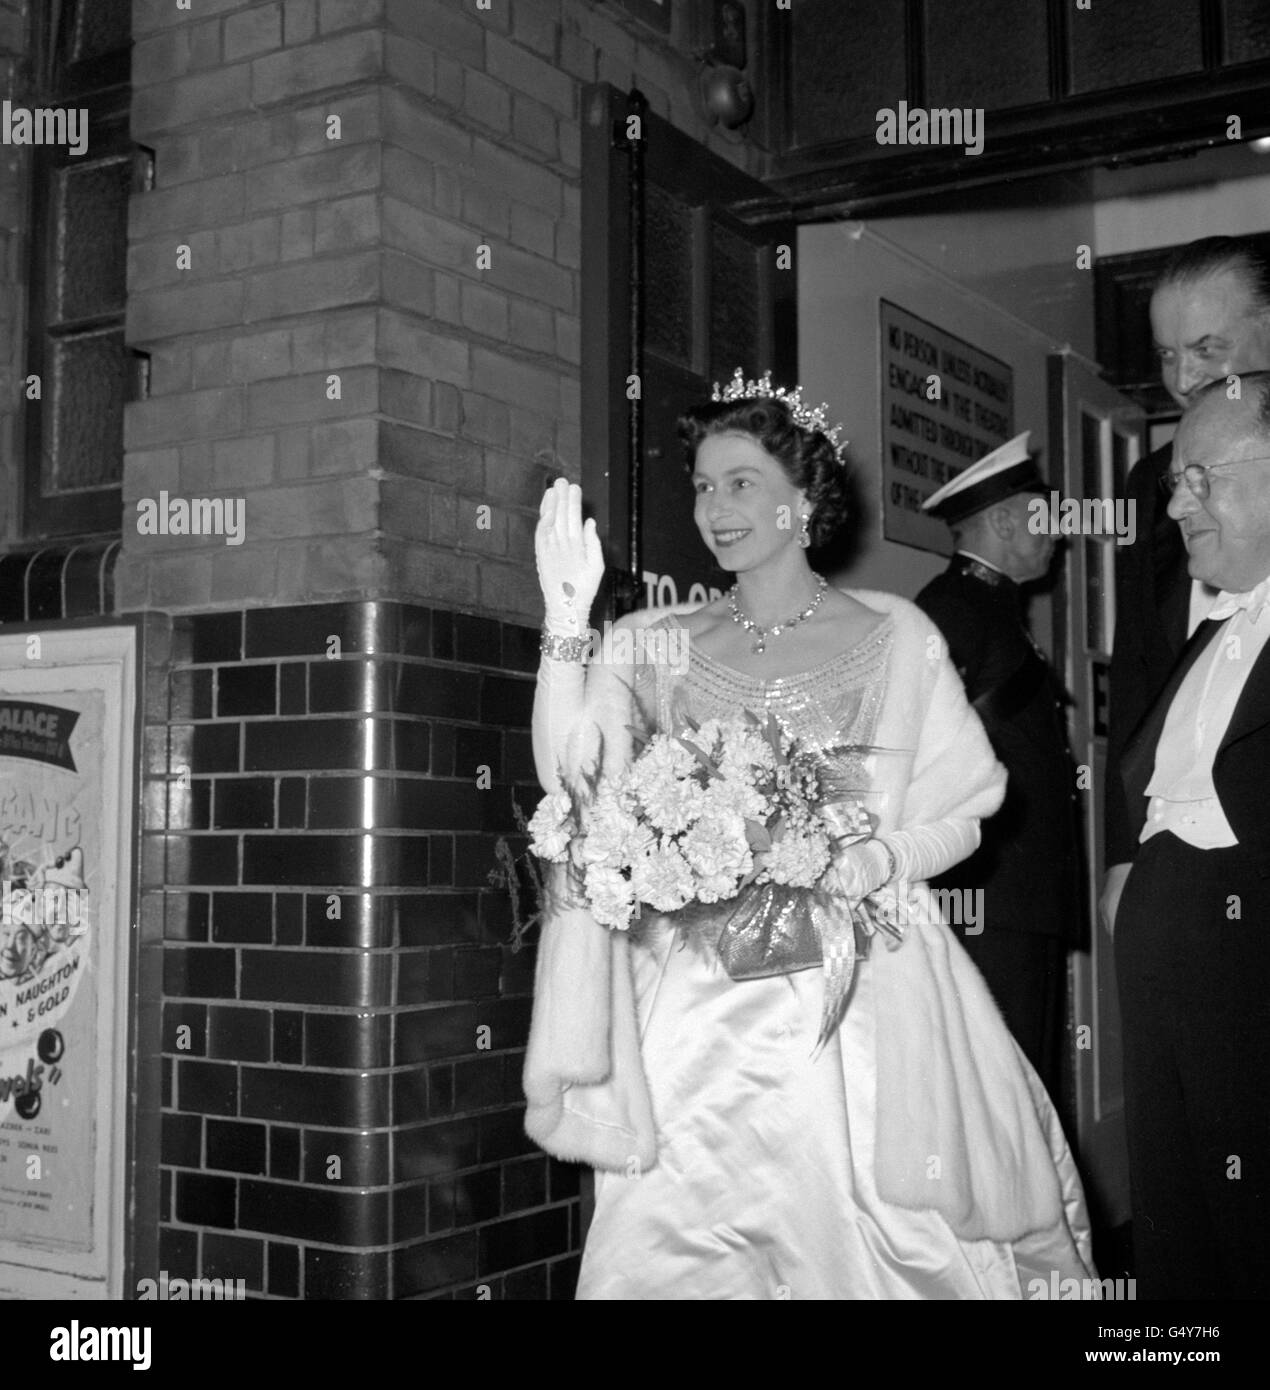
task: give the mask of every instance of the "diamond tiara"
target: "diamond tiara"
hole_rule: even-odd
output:
[[[752,398],[780,400],[789,407],[793,422],[805,430],[822,432],[830,441],[840,464],[846,464],[845,451],[850,441],[838,438],[843,427],[839,424],[830,427],[827,422],[827,402],[813,409],[801,400],[801,386],[792,391],[772,386],[770,370],[757,380],[745,380],[743,368],[737,367],[729,384],[721,389],[715,382],[711,400],[717,402],[729,402]]]

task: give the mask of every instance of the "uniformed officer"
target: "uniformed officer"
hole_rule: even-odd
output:
[[[1060,1090],[1067,947],[1084,943],[1082,875],[1075,769],[1066,737],[1066,692],[1026,626],[1023,585],[1046,575],[1054,550],[1048,505],[1037,505],[1036,497],[1049,491],[1027,449],[1029,432],[1024,432],[964,471],[924,502],[924,511],[950,525],[956,550],[948,569],[924,588],[915,600],[940,628],[965,687],[1009,776],[1005,802],[997,814],[983,823],[980,850],[933,883],[936,888],[983,890],[979,928],[957,933],[987,982],[1009,1026],[1053,1096]]]

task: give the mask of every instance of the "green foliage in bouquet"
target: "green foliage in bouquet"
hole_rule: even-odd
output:
[[[506,836],[499,836],[493,848],[497,865],[487,872],[487,882],[508,892],[514,923],[510,943],[513,953],[526,947],[528,933],[553,911],[563,906],[585,905],[581,868],[571,854],[565,869],[563,890],[552,882],[552,865],[546,865],[527,847],[516,853]],[[602,732],[599,737],[594,767],[580,771],[581,789],[567,780],[561,769],[561,786],[570,801],[570,821],[576,827],[581,825],[583,794],[594,800],[601,779],[605,744]],[[531,837],[529,820],[513,793],[511,800],[514,819],[520,836]],[[530,911],[523,907],[526,897],[533,905]],[[522,884],[522,871],[529,881]]]

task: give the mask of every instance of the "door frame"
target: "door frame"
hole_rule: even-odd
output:
[[[1129,1218],[1129,1201],[1124,1106],[1120,1066],[1120,1022],[1112,943],[1098,919],[1097,906],[1104,866],[1104,791],[1107,741],[1098,707],[1106,692],[1115,622],[1114,541],[1072,535],[1053,597],[1053,661],[1073,699],[1069,714],[1069,738],[1082,778],[1085,813],[1083,820],[1088,950],[1068,954],[1068,1018],[1076,1145],[1095,1225],[1109,1232]],[[1048,356],[1048,447],[1055,484],[1064,498],[1124,497],[1124,475],[1145,452],[1145,414],[1141,407],[1105,382],[1097,365],[1067,348]],[[1084,471],[1082,422],[1085,418],[1097,422],[1098,493],[1091,494]],[[1098,628],[1090,631],[1090,606],[1097,605]],[[1117,440],[1124,468],[1117,468]],[[1099,566],[1093,577],[1089,572],[1091,561]]]

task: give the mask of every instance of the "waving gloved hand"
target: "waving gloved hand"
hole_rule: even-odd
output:
[[[583,635],[588,629],[590,611],[604,573],[604,561],[594,519],[582,520],[582,495],[580,487],[560,477],[545,493],[535,534],[536,563],[545,606],[544,623],[549,632],[562,637]]]

